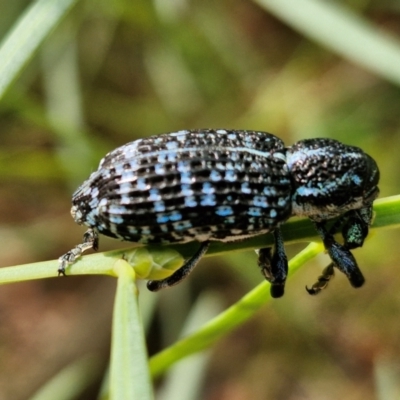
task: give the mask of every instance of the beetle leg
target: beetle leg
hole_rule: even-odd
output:
[[[345,246],[349,249],[353,249],[362,246],[366,237],[367,237],[369,231],[369,227],[371,223],[373,213],[372,206],[368,206],[370,207],[365,207],[358,210],[353,210],[347,213],[347,220],[342,228],[342,234],[345,241]]]
[[[337,268],[346,275],[353,287],[357,288],[362,286],[365,280],[361,272],[353,255],[347,247],[336,242],[331,232],[326,230],[325,222],[315,222],[316,229],[323,241],[325,247],[331,259]]]
[[[176,285],[186,278],[196,266],[202,257],[207,251],[211,242],[207,241],[201,243],[199,250],[180,268],[167,278],[160,280],[149,280],[147,283],[147,288],[151,291],[158,291],[165,288]]]
[[[317,282],[313,284],[311,288],[306,287],[307,292],[311,295],[315,295],[317,294],[328,286],[329,281],[334,277],[334,263],[332,262],[324,269],[322,273],[318,278]]]
[[[333,235],[337,233],[341,226],[341,231],[345,244],[344,244],[346,248],[351,249],[357,248],[362,246],[366,237],[368,236],[369,231],[369,227],[371,224],[373,213],[372,205],[356,210],[351,210],[339,217],[329,230],[329,233]]]
[[[285,283],[288,271],[288,263],[285,251],[283,237],[280,229],[278,228],[273,231],[275,245],[273,254],[271,256],[271,248],[264,248],[259,250],[258,264],[266,280],[271,283],[271,290],[270,288],[271,297],[278,298],[283,296]]]
[[[72,264],[81,256],[84,251],[91,249],[97,251],[98,247],[98,241],[99,243],[98,235],[97,231],[91,228],[84,233],[83,238],[83,243],[78,245],[63,255],[58,259],[59,263],[58,273],[59,277],[61,275],[65,276],[65,270],[68,265]]]

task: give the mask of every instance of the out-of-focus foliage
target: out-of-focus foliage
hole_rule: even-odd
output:
[[[56,258],[79,242],[84,230],[75,225],[69,215],[71,191],[97,167],[98,160],[109,150],[140,137],[187,128],[216,127],[266,130],[279,136],[288,144],[307,137],[326,136],[359,146],[376,158],[381,170],[381,195],[399,194],[398,153],[400,146],[400,87],[346,59],[294,29],[254,2],[239,0],[139,0],[78,0],[73,8],[40,47],[0,101],[0,234],[2,246],[0,266],[6,266]],[[353,290],[343,276],[337,276],[326,291],[316,298],[308,296],[303,287],[313,282],[328,259],[322,257],[288,281],[285,298],[270,303],[257,317],[219,343],[196,376],[181,376],[183,382],[195,381],[194,399],[338,399],[363,400],[398,398],[400,357],[399,334],[400,291],[398,231],[381,231],[369,239],[363,249],[354,251],[368,281],[362,289]],[[95,355],[100,369],[108,363],[114,280],[103,277],[73,277],[5,286],[0,289],[0,398],[20,400],[27,398],[65,366],[87,355]],[[144,319],[148,319],[148,343],[151,354],[175,340],[198,293],[216,290],[227,307],[261,280],[254,253],[240,253],[226,259],[212,258],[204,262],[184,284],[160,294],[153,318],[151,311],[156,295],[140,291]],[[384,33],[400,38],[400,8],[395,0],[344,0],[336,3]],[[3,38],[29,5],[29,1],[0,1],[0,34]],[[95,400],[102,373],[81,398]],[[101,238],[101,251],[117,247],[118,242]],[[288,248],[289,255],[300,249]]]

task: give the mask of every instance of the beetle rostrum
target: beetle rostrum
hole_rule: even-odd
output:
[[[76,260],[87,249],[97,249],[99,234],[141,244],[176,244],[194,241],[200,242],[199,250],[179,269],[166,279],[148,281],[148,288],[154,291],[177,284],[189,274],[206,252],[211,241],[229,242],[271,232],[274,237],[274,247],[260,249],[258,264],[264,276],[271,284],[271,296],[279,297],[283,296],[288,267],[280,226],[291,216],[307,217],[312,220],[332,261],[312,287],[307,289],[310,294],[317,294],[326,286],[333,275],[335,267],[345,274],[353,287],[360,287],[364,282],[364,278],[350,250],[362,246],[371,223],[373,202],[378,195],[379,170],[375,161],[358,147],[349,146],[335,140],[321,138],[302,140],[288,147],[277,137],[269,133],[249,130],[203,129],[180,131],[137,140],[113,150],[102,159],[98,169],[73,193],[71,214],[77,223],[88,226],[83,242],[59,258],[59,274],[65,275],[65,268]],[[340,230],[345,244],[338,243],[333,236]],[[328,221],[337,217],[336,222],[328,228]]]

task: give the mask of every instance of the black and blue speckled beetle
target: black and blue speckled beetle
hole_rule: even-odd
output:
[[[271,296],[278,297],[283,296],[288,267],[280,226],[291,216],[309,217],[314,223],[332,262],[308,292],[315,295],[326,286],[336,267],[347,276],[353,287],[360,287],[365,281],[350,250],[362,246],[371,222],[373,201],[378,195],[379,170],[374,160],[359,148],[345,145],[332,139],[311,139],[300,141],[288,148],[275,135],[257,131],[204,129],[200,130],[186,130],[137,140],[118,148],[106,155],[95,172],[73,194],[71,213],[76,222],[89,226],[83,242],[60,258],[59,274],[65,274],[65,268],[89,248],[98,249],[98,233],[123,240],[145,244],[170,244],[198,241],[201,247],[182,267],[166,279],[148,282],[148,288],[154,291],[177,284],[189,274],[207,250],[211,241],[228,242],[270,232],[274,235],[275,249],[265,248],[259,251],[259,265],[264,276],[271,284]],[[336,242],[333,235],[341,228],[344,244]],[[339,216],[337,223],[328,229],[326,221]]]

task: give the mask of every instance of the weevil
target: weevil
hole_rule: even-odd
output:
[[[187,277],[205,253],[212,241],[228,242],[268,233],[273,235],[275,246],[259,249],[258,264],[264,277],[271,283],[271,295],[276,298],[283,296],[288,267],[281,227],[291,216],[308,217],[314,224],[332,261],[312,287],[307,289],[310,294],[316,294],[326,287],[334,272],[334,266],[345,274],[353,287],[363,286],[364,278],[350,250],[362,246],[371,224],[373,202],[378,195],[379,169],[374,159],[357,147],[346,145],[336,140],[320,138],[302,140],[288,147],[278,137],[266,132],[244,130],[200,129],[180,131],[136,140],[111,151],[102,159],[98,168],[73,194],[71,214],[76,222],[90,227],[84,235],[83,242],[59,258],[59,274],[65,275],[65,269],[90,247],[97,251],[99,234],[139,244],[178,244],[194,241],[199,242],[198,251],[170,276],[161,280],[150,280],[147,284],[148,290],[155,291],[175,285]],[[345,243],[340,244],[333,236],[340,229]],[[335,218],[336,222],[330,228],[327,223]]]

